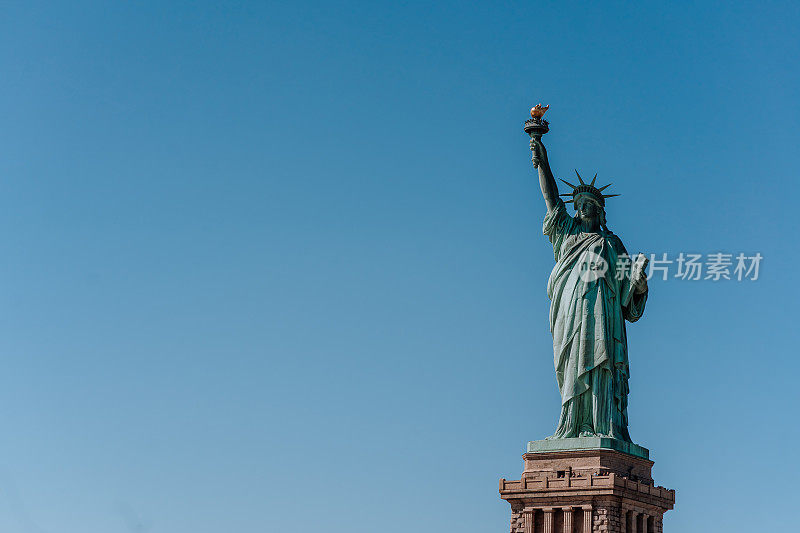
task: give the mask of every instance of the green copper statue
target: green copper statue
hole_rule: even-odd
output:
[[[576,437],[607,437],[629,442],[627,403],[629,371],[625,321],[634,322],[642,316],[647,298],[646,259],[640,254],[635,261],[630,261],[622,241],[606,227],[605,199],[613,195],[604,195],[602,191],[608,187],[595,187],[596,174],[589,184],[578,175],[579,185],[572,185],[561,179],[573,189],[567,194],[559,195],[556,182],[550,168],[540,134],[530,133],[533,165],[538,169],[540,185],[547,209],[542,229],[552,244],[556,262],[549,279],[547,290],[551,300],[550,321],[553,342],[556,376],[561,395],[561,411],[557,429],[549,439]],[[570,196],[576,212],[570,217],[560,196]],[[547,124],[539,115],[537,124],[544,124],[546,134]]]

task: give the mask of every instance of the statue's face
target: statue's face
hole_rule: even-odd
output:
[[[577,216],[585,222],[594,224],[599,221],[600,214],[602,208],[596,200],[586,195],[582,194],[581,193],[575,201]]]

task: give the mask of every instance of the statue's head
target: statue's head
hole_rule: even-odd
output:
[[[561,181],[572,187],[572,192],[561,194],[561,196],[571,196],[572,198],[564,203],[573,203],[576,210],[576,216],[582,221],[592,226],[600,225],[605,227],[605,199],[610,197],[619,196],[618,194],[604,195],[602,191],[612,184],[609,184],[599,188],[595,187],[597,173],[589,184],[585,183],[580,175],[576,170],[580,185],[574,185],[562,179]]]
[[[605,223],[605,213],[604,208],[594,196],[586,193],[576,195],[574,202],[576,216],[582,221],[593,226],[600,223]]]

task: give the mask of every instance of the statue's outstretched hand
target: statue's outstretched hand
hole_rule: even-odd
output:
[[[532,161],[534,168],[538,168],[541,162],[546,162],[547,158],[546,151],[544,146],[541,141],[533,138],[531,138],[530,143],[530,147],[532,154]]]

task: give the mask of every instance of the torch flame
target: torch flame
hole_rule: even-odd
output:
[[[532,108],[530,112],[533,119],[540,119],[545,113],[549,109],[549,105],[542,107],[541,104],[537,104],[536,106]]]

